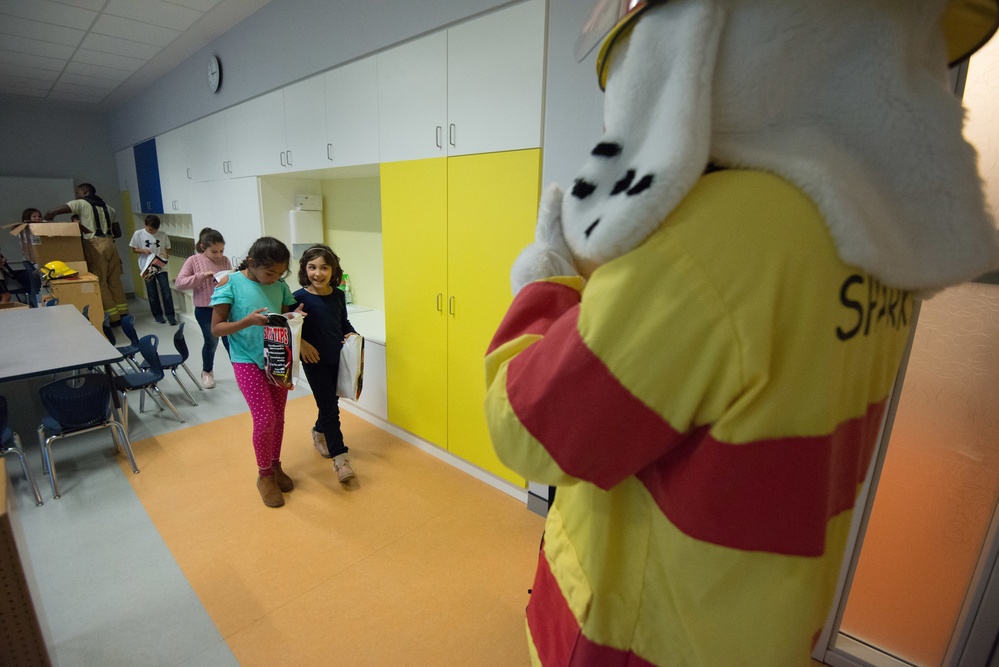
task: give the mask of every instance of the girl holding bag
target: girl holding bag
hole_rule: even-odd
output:
[[[349,458],[340,425],[337,385],[341,347],[346,336],[357,334],[348,319],[344,292],[334,287],[340,283],[343,273],[338,256],[327,245],[317,244],[307,249],[300,260],[299,281],[303,288],[293,293],[296,301],[304,307],[304,312],[309,315],[304,321],[302,330],[301,355],[304,370],[318,408],[318,417],[312,432],[314,447],[326,458],[332,458],[338,481],[345,484],[356,476]]]

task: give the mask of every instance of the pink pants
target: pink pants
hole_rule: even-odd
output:
[[[269,476],[273,474],[272,464],[279,461],[283,439],[284,419],[288,390],[269,383],[263,370],[252,363],[236,363],[232,364],[237,383],[248,405],[253,421],[253,431],[252,440],[260,476]]]

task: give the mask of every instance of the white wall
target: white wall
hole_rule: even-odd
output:
[[[325,242],[337,253],[344,271],[350,275],[352,288],[356,304],[377,310],[384,310],[384,268],[382,250],[380,195],[380,180],[376,175],[363,177],[323,180],[324,222]]]
[[[119,211],[119,220],[124,220],[122,203],[118,191],[117,168],[110,138],[110,117],[106,114],[83,110],[68,105],[20,97],[2,96],[0,100],[0,176],[69,179],[75,184],[88,182],[94,185],[99,195]],[[5,200],[2,225],[17,221],[10,218],[10,210],[16,211],[17,219],[24,208],[38,208],[43,212],[72,200],[76,196],[71,186],[61,196],[38,202],[28,197]],[[119,253],[125,262],[129,261],[128,238],[117,241]],[[126,270],[123,277],[124,289],[130,293],[133,289],[131,273]],[[60,216],[60,220],[68,221],[70,216]]]
[[[603,94],[599,87],[595,71],[596,49],[582,63],[577,63],[574,56],[575,43],[594,3],[577,0],[549,0],[549,21],[547,54],[545,112],[542,187],[557,181],[566,190],[570,188],[580,166],[601,137],[603,125]]]

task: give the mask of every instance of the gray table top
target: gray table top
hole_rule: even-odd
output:
[[[4,343],[0,348],[0,382],[109,364],[120,360],[124,357],[74,306],[66,304],[52,307],[3,309],[0,313],[0,330]]]

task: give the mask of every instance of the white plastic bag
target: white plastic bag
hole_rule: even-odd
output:
[[[364,338],[359,335],[348,335],[341,349],[337,383],[337,396],[357,401],[361,394],[363,381]]]

